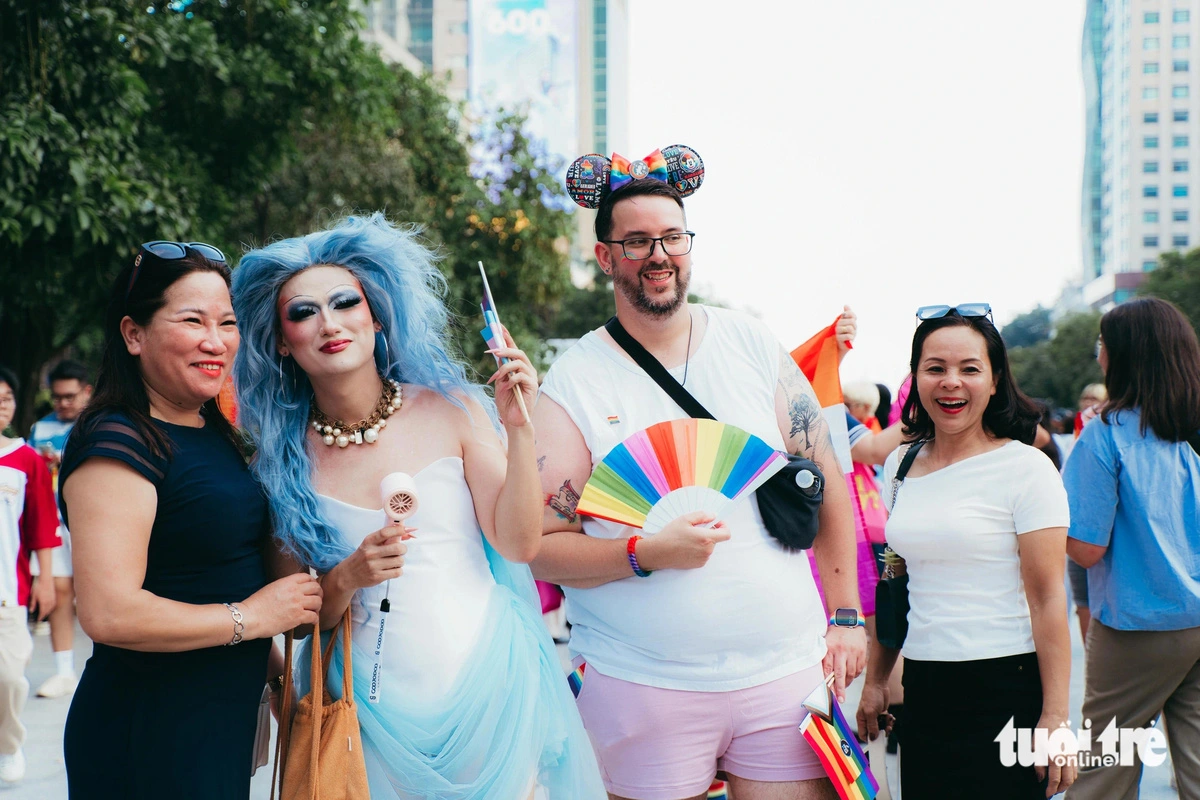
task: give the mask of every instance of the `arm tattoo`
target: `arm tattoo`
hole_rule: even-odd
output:
[[[810,383],[788,353],[781,349],[778,383],[783,392],[790,425],[788,438],[795,440],[799,433],[805,434],[803,441],[796,440],[795,444],[799,454],[821,462],[824,453],[832,449],[832,441],[822,410]]]
[[[805,438],[804,449],[807,451],[812,449],[812,435],[815,431],[815,426],[822,418],[822,412],[812,397],[803,394],[797,395],[793,394],[789,398],[789,406],[788,411],[791,423],[789,436],[793,437],[802,432]]]
[[[547,456],[543,455],[537,459],[537,466],[539,473],[543,471],[545,463]]]
[[[566,479],[556,495],[547,495],[546,503],[558,516],[567,521],[573,523],[577,518],[576,510],[580,497],[579,493],[572,487],[570,479]]]

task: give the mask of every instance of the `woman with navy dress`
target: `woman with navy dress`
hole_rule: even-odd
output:
[[[71,798],[248,798],[258,707],[267,677],[272,635],[318,621],[321,586],[306,574],[268,582],[268,565],[273,549],[267,503],[242,454],[238,437],[214,400],[229,373],[240,341],[229,292],[230,272],[219,249],[198,243],[153,242],[143,245],[134,263],[117,278],[106,319],[106,343],[94,401],[78,423],[65,449],[60,475],[62,513],[73,533],[79,620],[95,645],[76,691],[66,725],[64,748]]]

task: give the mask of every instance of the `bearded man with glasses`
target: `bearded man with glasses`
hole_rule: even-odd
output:
[[[683,199],[699,186],[703,169],[695,153],[677,144],[637,162],[586,155],[568,171],[568,189],[579,204],[597,208],[595,259],[613,281],[616,318],[588,334],[560,357],[547,373],[533,418],[546,503],[541,550],[532,565],[536,578],[564,585],[572,629],[573,687],[611,798],[641,800],[703,799],[718,769],[727,774],[737,800],[836,798],[817,756],[796,729],[806,714],[802,702],[832,672],[838,697],[865,666],[866,640],[858,598],[852,507],[814,391],[789,355],[763,324],[740,312],[688,303],[694,233],[687,228]],[[822,604],[804,553],[786,550],[766,529],[755,499],[738,502],[718,521],[701,512],[683,515],[643,540],[633,528],[576,514],[580,493],[597,463],[626,437],[657,423],[689,416],[629,354],[643,348],[718,420],[749,431],[775,448],[813,459],[827,478],[814,549],[831,611],[839,607],[835,626]]]

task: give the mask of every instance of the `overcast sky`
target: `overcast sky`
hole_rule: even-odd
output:
[[[1053,304],[1064,281],[1080,274],[1080,192],[1083,146],[1083,103],[1080,58],[1084,0],[1010,0],[1004,4],[948,0],[745,0],[739,3],[711,0],[631,0],[631,140],[623,154],[633,159],[677,141],[694,147],[706,162],[706,183],[688,202],[689,225],[695,232],[693,287],[727,304],[756,311],[790,348],[832,321],[846,302],[861,316],[857,350],[843,363],[843,380],[867,378],[896,386],[906,373],[915,309],[924,304],[989,301],[1000,325],[1037,304]]]

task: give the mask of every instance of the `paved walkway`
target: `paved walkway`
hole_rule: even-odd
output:
[[[26,780],[14,786],[0,785],[0,800],[67,800],[65,770],[62,755],[62,731],[70,701],[70,697],[52,700],[30,697],[23,719],[30,733],[25,747],[28,764]],[[1141,800],[1177,800],[1178,794],[1170,788],[1168,766],[1145,769],[1141,786]],[[1072,725],[1079,723],[1083,690],[1083,648],[1073,619],[1072,708]],[[33,689],[53,673],[53,660],[48,637],[35,637],[34,657],[28,676]],[[251,800],[267,800],[270,786],[270,766],[260,769],[253,782]],[[75,647],[77,664],[81,669],[90,653],[91,643],[79,630]]]

